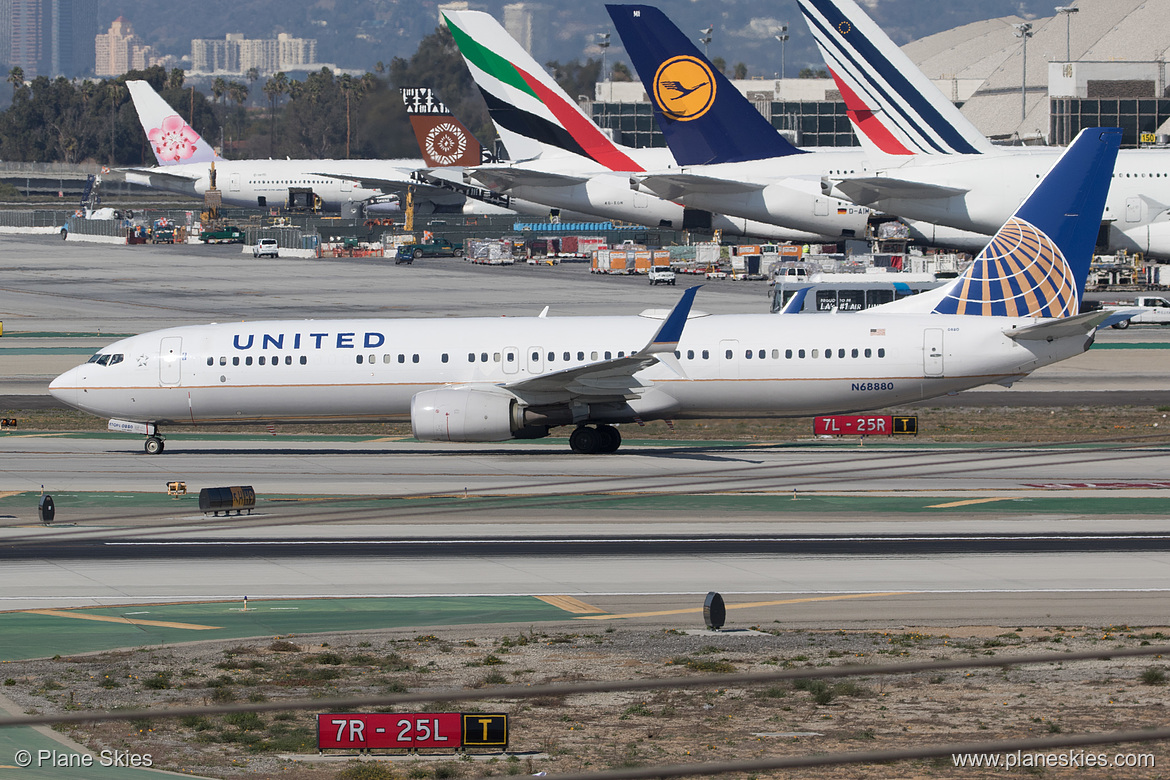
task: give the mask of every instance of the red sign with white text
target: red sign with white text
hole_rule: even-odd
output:
[[[872,436],[915,435],[917,431],[917,418],[913,416],[908,417],[880,415],[835,415],[814,418],[814,435],[853,435]]]
[[[462,744],[462,718],[460,713],[428,713],[406,714],[378,713],[318,714],[319,749],[338,748],[361,749],[411,749],[460,748]]]

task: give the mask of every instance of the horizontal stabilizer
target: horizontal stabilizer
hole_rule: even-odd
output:
[[[655,174],[632,177],[632,181],[635,181],[664,199],[675,200],[690,194],[703,193],[717,195],[732,195],[748,193],[763,190],[766,185],[728,179],[680,173],[678,174]]]
[[[1023,328],[1004,331],[1006,336],[1018,341],[1039,340],[1047,341],[1084,334],[1088,335],[1103,325],[1113,313],[1109,311],[1095,311],[1057,319],[1051,319],[1041,323]]]
[[[504,191],[522,186],[533,187],[566,187],[579,185],[588,181],[590,177],[572,175],[502,166],[487,166],[467,170],[468,176],[493,190]]]
[[[957,188],[923,182],[880,176],[871,176],[842,179],[835,182],[833,189],[859,205],[871,205],[879,201],[888,199],[923,200],[947,198],[966,194],[969,190],[965,188]]]

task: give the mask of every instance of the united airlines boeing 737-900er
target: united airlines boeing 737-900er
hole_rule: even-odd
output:
[[[645,311],[639,316],[288,321],[217,324],[166,329],[117,341],[51,382],[50,393],[69,405],[110,419],[110,429],[145,434],[147,453],[162,452],[161,428],[180,425],[309,421],[382,421],[409,417],[415,437],[424,441],[495,441],[546,436],[554,426],[575,426],[569,445],[577,452],[613,452],[622,441],[615,424],[713,416],[811,415],[869,409],[916,401],[989,383],[1011,384],[1037,368],[1084,352],[1111,312],[1077,313],[1119,142],[1119,129],[1085,129],[965,273],[948,286],[850,315],[821,315],[812,329],[805,318],[767,314],[707,315],[690,311],[698,287],[687,290],[672,311]]]
[[[861,149],[798,149],[787,142],[659,9],[643,5],[606,6],[654,107],[655,115],[678,165],[631,174],[632,183],[641,190],[700,209],[717,209],[726,214],[765,222],[783,214],[797,181],[812,179],[824,193],[907,219],[916,237],[974,252],[998,229],[1059,156],[1061,149],[1046,147],[1013,148],[993,146],[852,0],[797,0],[841,93]],[[1103,212],[1102,244],[1113,250],[1140,251],[1156,257],[1170,257],[1170,151],[1159,149],[1122,149]],[[674,83],[701,88],[681,96]]]

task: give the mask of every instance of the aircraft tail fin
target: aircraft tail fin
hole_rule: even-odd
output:
[[[750,102],[659,9],[644,5],[615,5],[606,6],[649,96],[658,122],[674,157],[680,165],[749,161],[804,153],[781,136]]]
[[[981,153],[992,151],[992,144],[959,111],[853,0],[798,0],[799,6],[846,104],[856,135],[868,151],[887,155]]]
[[[424,161],[428,167],[444,167],[451,166],[472,167],[486,162],[481,144],[437,97],[430,88],[404,88],[402,92],[404,103]]]
[[[931,310],[937,313],[1024,317],[1066,317],[1078,314],[1120,143],[1120,128],[1085,128],[961,277],[952,285],[941,288],[941,298]]]
[[[211,147],[146,81],[130,80],[126,83],[142,126],[159,165],[164,166],[186,163],[197,163],[223,160]]]
[[[643,171],[642,167],[628,154],[628,150],[614,143],[504,29],[495,19],[486,13],[474,11],[443,11],[447,24],[474,79],[485,99],[492,119],[512,159],[532,159],[549,152],[569,153],[588,158],[613,171]]]

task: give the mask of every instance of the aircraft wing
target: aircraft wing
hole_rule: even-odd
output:
[[[840,193],[850,200],[860,205],[871,205],[880,200],[893,199],[920,200],[947,198],[967,193],[969,189],[951,187],[923,182],[880,176],[868,176],[843,179],[825,183],[831,190]]]
[[[700,192],[717,195],[732,195],[762,190],[766,185],[687,173],[677,173],[675,174],[654,174],[636,177],[632,179],[664,199],[675,200],[686,195]]]
[[[413,180],[406,176],[399,178],[394,178],[341,174],[333,172],[311,172],[312,175],[341,180],[357,181],[363,189],[375,189],[390,193],[405,193],[410,185],[414,185],[416,193],[422,194],[439,193],[450,194],[450,190]]]
[[[634,378],[634,374],[659,362],[665,363],[681,376],[685,376],[674,354],[699,286],[688,288],[648,344],[638,352],[630,355],[550,373],[504,385],[504,388],[522,397],[539,396],[543,402],[568,399],[592,402],[619,402],[635,398],[650,386]]]
[[[540,187],[563,187],[579,185],[588,181],[590,177],[506,166],[482,166],[467,170],[467,176],[495,191],[507,191],[519,186]]]

